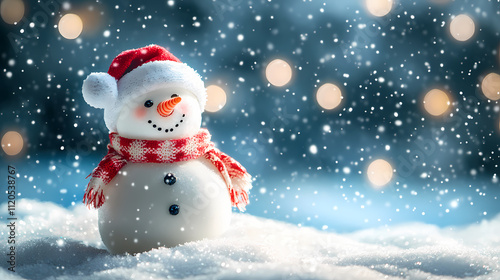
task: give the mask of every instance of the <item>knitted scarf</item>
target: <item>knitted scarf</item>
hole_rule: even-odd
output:
[[[214,143],[210,141],[211,136],[207,129],[201,129],[196,135],[180,139],[170,140],[145,140],[124,138],[113,132],[109,134],[110,141],[107,154],[89,176],[91,179],[87,187],[83,200],[86,205],[90,207],[99,208],[105,201],[104,188],[128,162],[141,163],[171,163],[189,160],[198,158],[202,156],[209,160],[218,170],[221,174],[227,186],[233,206],[237,207],[243,212],[248,202],[248,195],[247,191],[251,188],[251,177],[243,166],[235,160],[214,147]]]

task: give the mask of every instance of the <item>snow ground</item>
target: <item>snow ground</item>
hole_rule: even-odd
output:
[[[81,205],[67,209],[50,202],[23,199],[18,201],[17,210],[18,221],[17,236],[17,265],[15,274],[7,270],[5,261],[1,259],[0,279],[166,279],[367,279],[500,279],[500,215],[491,220],[465,227],[442,229],[432,225],[417,223],[358,231],[347,234],[339,234],[308,228],[300,228],[294,225],[244,214],[234,214],[231,229],[223,238],[189,243],[178,247],[157,249],[136,256],[108,254],[101,243],[97,227],[97,211],[91,211]],[[7,228],[4,224],[0,230],[0,249],[4,257],[7,250]],[[7,205],[1,204],[0,209],[7,209]],[[4,222],[7,217],[0,217]]]

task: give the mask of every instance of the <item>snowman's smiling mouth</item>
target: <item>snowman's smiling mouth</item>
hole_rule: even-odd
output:
[[[166,133],[171,132],[173,132],[175,128],[179,127],[179,126],[183,121],[184,116],[185,118],[185,114],[182,114],[182,118],[176,123],[174,127],[167,128],[163,128],[160,126],[159,126],[151,120],[148,120],[148,124],[151,124],[153,128],[154,128],[160,132],[163,131]]]

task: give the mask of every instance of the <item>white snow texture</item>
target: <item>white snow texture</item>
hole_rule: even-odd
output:
[[[0,279],[168,279],[403,279],[500,279],[499,265],[500,249],[500,215],[491,220],[461,228],[451,228],[441,229],[436,226],[418,223],[366,230],[345,234],[326,232],[244,214],[237,214],[233,216],[231,229],[222,238],[189,243],[177,247],[156,249],[139,255],[110,255],[101,243],[97,227],[97,212],[81,205],[67,209],[53,203],[24,199],[17,202],[17,264],[15,273],[8,271],[6,261],[1,259]],[[1,258],[6,258],[7,246],[7,226],[1,228]],[[7,209],[6,203],[0,209]]]

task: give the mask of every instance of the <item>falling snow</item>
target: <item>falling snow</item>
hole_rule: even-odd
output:
[[[380,228],[418,222],[450,238],[458,237],[435,227],[482,225],[470,231],[477,233],[499,214],[500,102],[484,96],[483,78],[489,73],[499,74],[499,48],[498,1],[399,1],[382,17],[375,17],[361,1],[292,1],[262,0],[247,2],[219,0],[215,1],[168,1],[113,3],[103,1],[83,3],[44,1],[30,3],[22,20],[15,24],[2,24],[4,38],[0,52],[3,100],[0,104],[3,133],[9,130],[19,131],[25,142],[19,157],[0,156],[1,166],[14,165],[19,170],[18,197],[56,203],[64,208],[80,205],[89,174],[106,152],[108,133],[101,111],[86,105],[81,93],[82,81],[90,72],[106,72],[112,59],[124,50],[154,43],[165,47],[203,76],[206,85],[216,85],[224,89],[227,101],[217,112],[204,112],[202,126],[209,129],[218,148],[241,162],[255,178],[247,213],[264,218],[288,222],[297,228],[312,227],[332,234],[353,232],[355,242],[367,239],[369,234],[358,235],[360,230],[383,232]],[[353,254],[345,266],[355,265],[393,277],[417,276],[424,278],[432,274],[432,267],[417,275],[411,270],[426,263],[403,264],[396,260],[396,255],[378,259],[364,255],[357,262]],[[67,13],[80,14],[85,27],[77,39],[66,39],[58,32],[58,20]],[[389,183],[381,187],[374,186],[367,173],[368,165],[378,159],[386,160],[394,171]],[[460,14],[467,14],[475,22],[474,35],[465,41],[458,41],[450,29],[450,22]],[[486,264],[472,272],[441,274],[453,277],[479,277],[498,267],[498,263],[486,263],[479,255],[465,255],[456,264]],[[317,100],[317,90],[327,82],[337,86],[342,97],[333,109],[324,109]],[[443,113],[438,116],[431,115],[423,100],[433,88],[445,93],[432,101]],[[275,59],[282,59],[290,69],[267,74],[265,68]],[[222,258],[232,271],[251,271],[234,264],[228,254]],[[93,258],[101,255],[100,246],[83,249]],[[403,240],[395,239],[398,247],[410,248],[411,234]],[[276,74],[285,83],[278,87],[267,79]],[[61,246],[74,250],[81,248],[67,240]],[[276,223],[252,217],[259,224]],[[182,246],[181,255],[190,249]],[[264,252],[255,250],[256,258]],[[153,254],[142,258],[148,262]],[[297,274],[306,278],[314,274]]]

